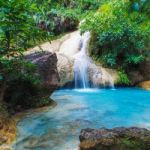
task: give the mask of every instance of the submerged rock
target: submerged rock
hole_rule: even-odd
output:
[[[127,128],[120,127],[118,128],[108,129],[104,128],[98,129],[85,129],[81,130],[80,137],[79,136],[80,141],[80,145],[79,146],[80,150],[132,150],[130,149],[137,150],[149,150],[150,148],[150,131],[146,129],[142,128],[133,127]]]

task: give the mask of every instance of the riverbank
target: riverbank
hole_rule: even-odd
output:
[[[0,118],[0,150],[11,150],[12,143],[15,142],[17,134],[17,124],[23,117],[28,115],[31,114],[36,114],[41,112],[45,112],[56,107],[57,103],[55,101],[51,100],[49,104],[46,106],[45,106],[38,108],[26,110],[22,111],[24,112],[19,112],[10,117],[6,117]]]
[[[11,149],[10,146],[15,139],[16,137],[17,132],[16,125],[16,121],[12,118],[0,118],[0,150],[9,150]]]

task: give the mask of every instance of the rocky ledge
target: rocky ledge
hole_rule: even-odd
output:
[[[11,119],[7,119],[1,116],[0,117],[0,150],[8,150],[12,149],[10,147],[10,145],[14,140],[16,136],[16,124],[15,120]]]
[[[80,141],[79,150],[150,150],[150,131],[146,129],[142,128],[132,127],[128,128],[118,127],[120,128],[107,129],[103,128],[99,129],[85,129],[81,130],[80,137],[79,136]]]
[[[150,90],[150,79],[149,81],[145,81],[138,84],[138,87],[142,88],[146,90]]]

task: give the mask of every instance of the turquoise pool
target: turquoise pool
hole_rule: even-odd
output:
[[[144,127],[150,129],[150,92],[144,90],[133,88],[121,88],[113,90],[109,89],[98,89],[76,90],[59,90],[53,93],[54,94],[50,97],[57,102],[57,106],[55,108],[44,111],[39,113],[29,114],[23,117],[20,121],[17,126],[18,130],[18,134],[16,142],[13,146],[13,150],[77,150],[79,141],[78,139],[81,128],[99,128],[104,127],[111,128],[120,126],[124,126],[126,127],[131,126],[135,126]]]

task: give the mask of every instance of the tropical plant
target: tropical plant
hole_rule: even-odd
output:
[[[118,77],[119,77],[117,81],[117,84],[124,85],[129,85],[130,83],[130,81],[127,74],[126,74],[124,70],[119,70],[118,73]]]
[[[40,80],[34,75],[35,69],[34,65],[24,60],[23,55],[24,50],[25,50],[32,45],[30,44],[33,43],[39,38],[46,37],[45,33],[39,28],[37,26],[35,22],[33,17],[36,11],[36,9],[35,4],[27,0],[21,1],[23,0],[16,0],[4,1],[0,0],[0,6],[1,4],[0,13],[0,101],[4,100],[6,94],[5,93],[9,87],[10,83],[14,82],[14,84],[17,80],[23,82],[23,81],[27,81],[34,85]],[[18,92],[17,90],[16,93]],[[14,96],[13,94],[12,97]]]
[[[82,24],[81,28],[81,32],[90,31],[92,36],[91,45],[91,55],[96,55],[104,61],[107,65],[112,66],[120,66],[126,68],[130,64],[138,64],[145,59],[149,53],[150,34],[150,25],[149,16],[139,10],[140,11],[136,11],[132,9],[133,4],[134,3],[128,0],[115,0],[104,4],[103,4],[95,14],[91,14],[87,17],[85,22]]]

